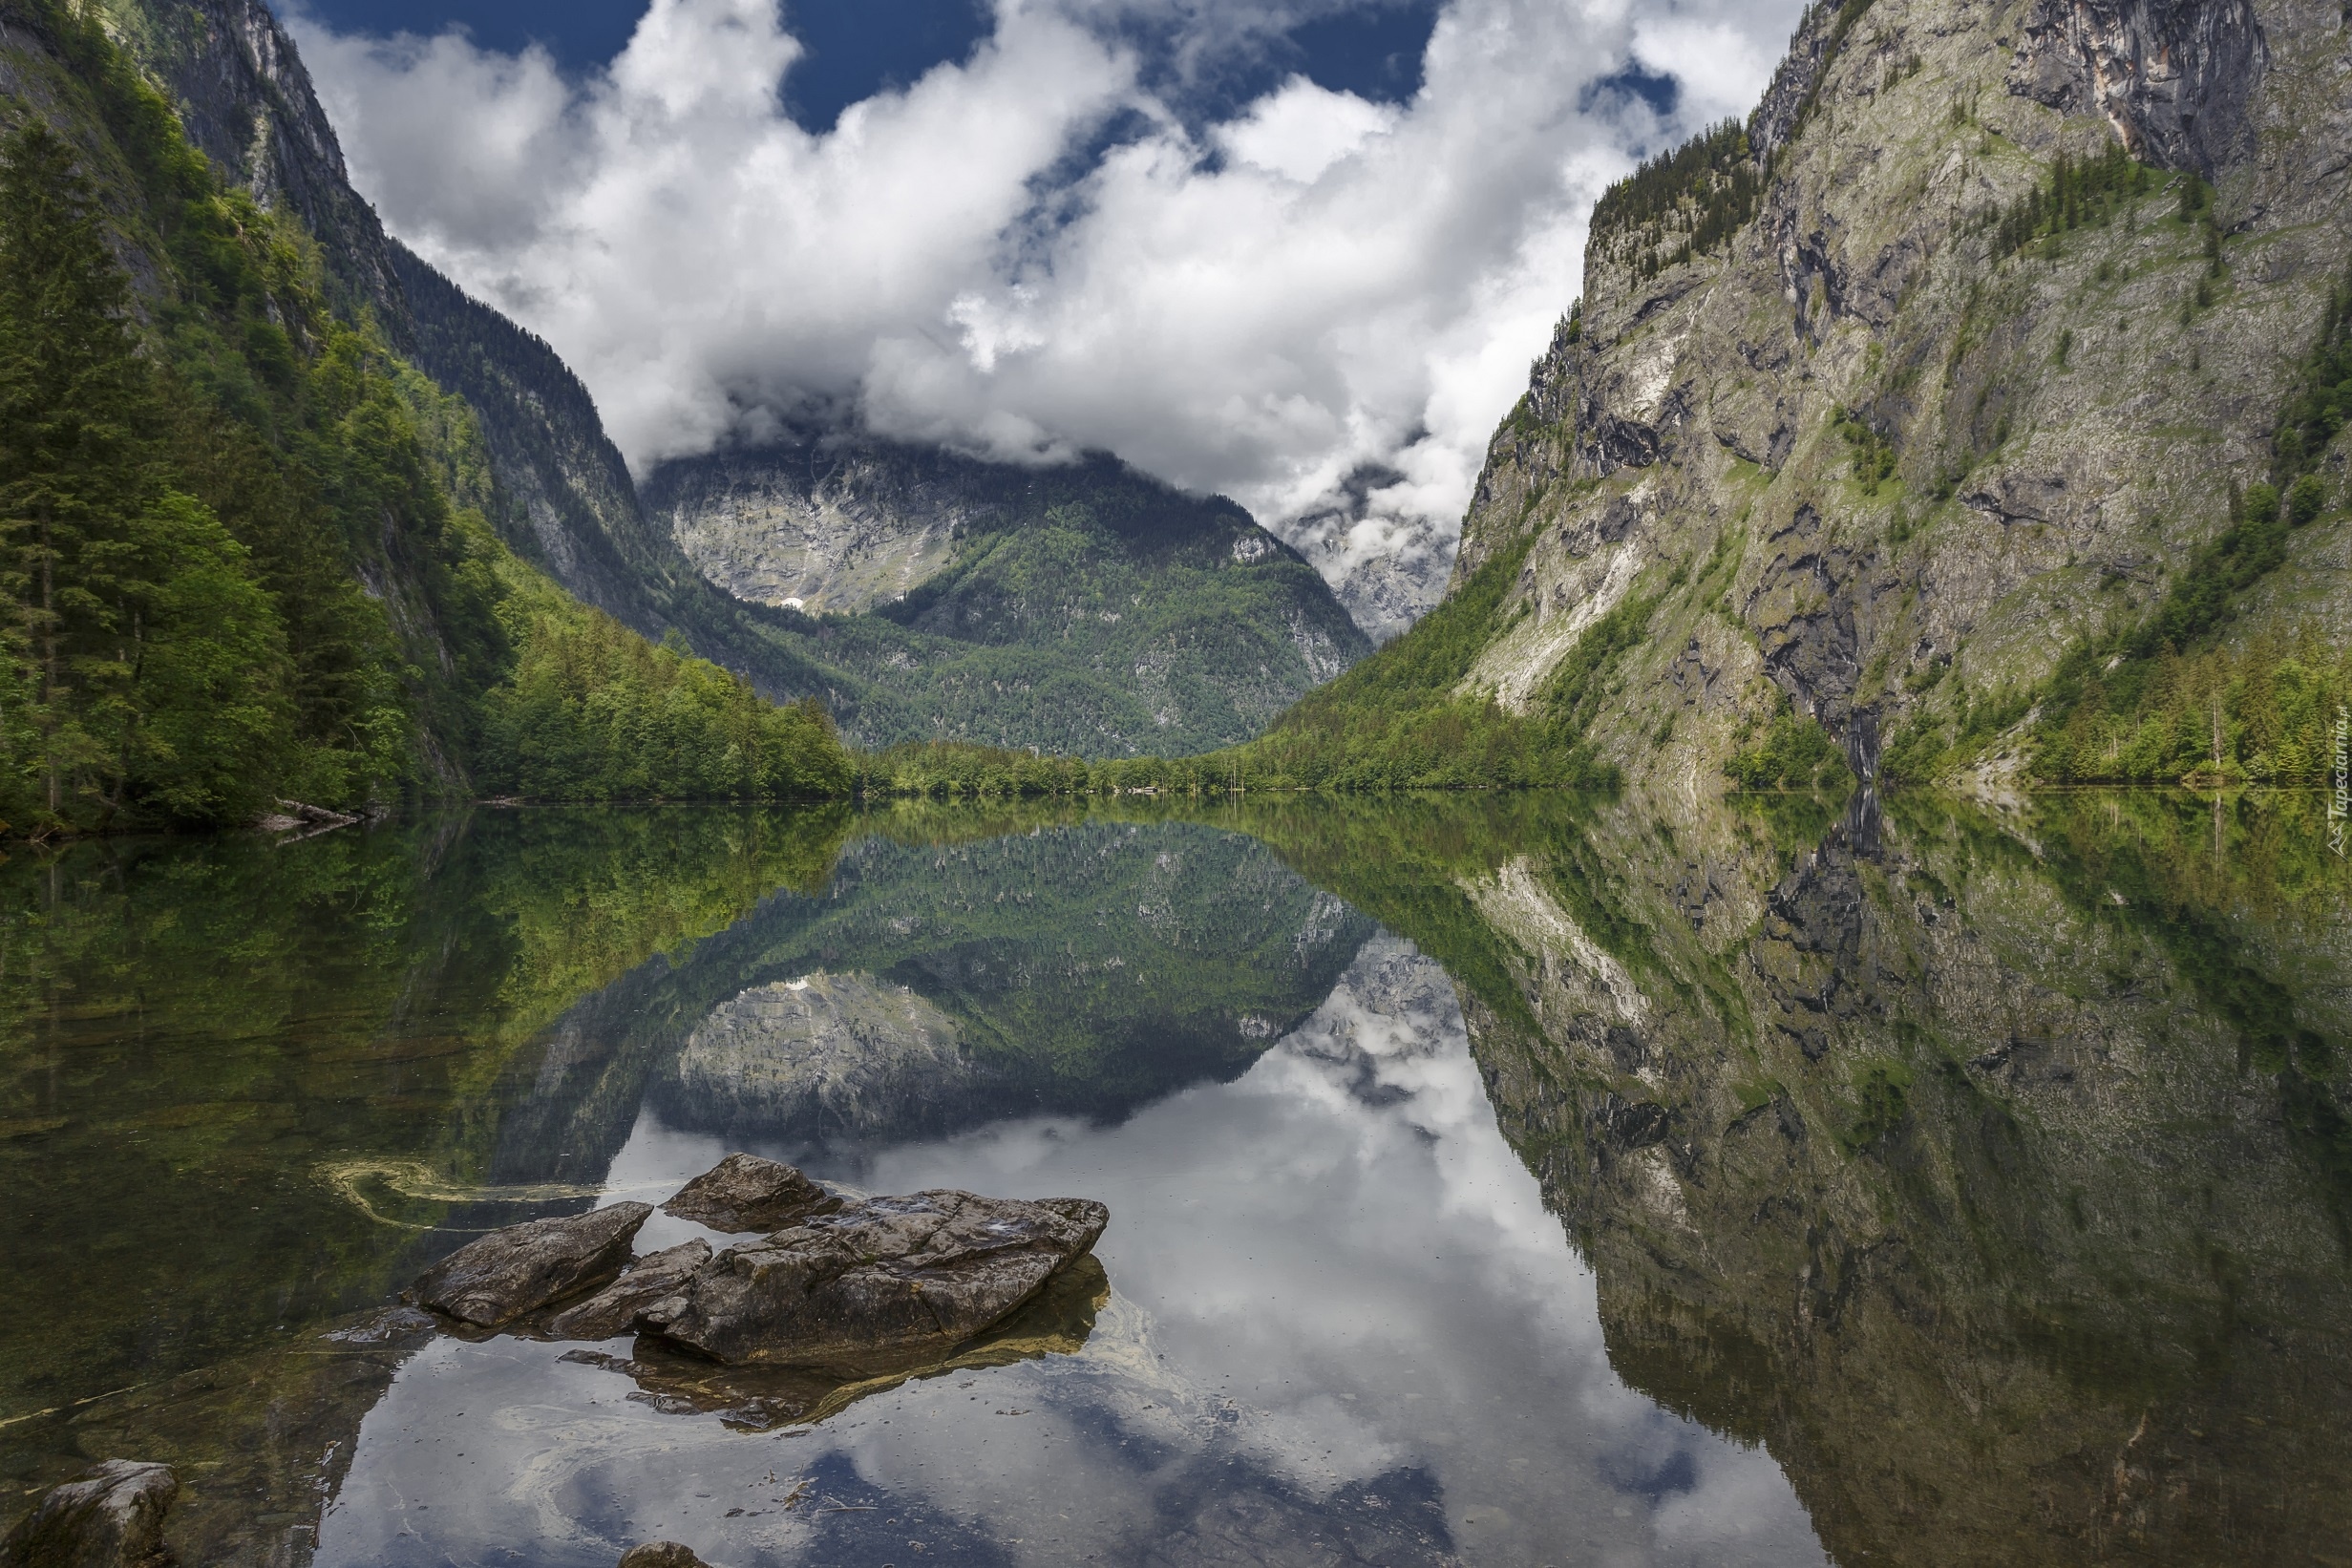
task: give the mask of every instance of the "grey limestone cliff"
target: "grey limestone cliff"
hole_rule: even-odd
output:
[[[795,649],[824,673],[827,694],[849,735],[866,745],[947,739],[1089,755],[1183,754],[1251,738],[1295,700],[1368,652],[1371,645],[1313,567],[1227,498],[1187,495],[1098,453],[1072,463],[1030,466],[988,461],[937,448],[832,431],[780,444],[666,462],[646,478],[646,509],[720,588],[780,613],[773,644]]]
[[[1688,789],[1720,787],[1720,763],[1784,697],[1826,726],[1865,777],[1877,768],[1882,738],[1975,693],[2031,689],[2077,638],[2146,617],[2200,547],[2231,523],[2234,494],[2277,472],[2273,431],[2352,248],[2352,23],[2337,0],[1848,0],[1811,11],[1734,159],[1653,203],[1604,201],[1591,238],[1583,291],[1493,443],[1468,519],[1456,579],[1515,550],[1524,561],[1469,685],[1526,711],[1587,626],[1631,597],[1656,607],[1592,738],[1633,776]],[[2002,219],[2116,147],[2149,168],[2135,195],[2020,248],[2004,241]],[[2341,512],[2296,535],[2281,577],[2307,589],[2241,622],[2242,634],[2309,616],[2342,625],[2345,526]],[[2343,504],[2346,454],[2341,438],[2318,462],[2325,493]]]
[[[323,248],[332,279],[346,291],[339,307],[371,307],[396,350],[409,350],[405,306],[388,238],[373,209],[350,186],[342,151],[294,47],[263,0],[109,0],[99,7],[109,31],[125,46],[176,108],[189,140],[227,176],[267,206],[292,210]]]
[[[1006,513],[1005,501],[987,494],[991,466],[956,456],[941,449],[837,439],[672,461],[660,467],[648,481],[647,499],[658,519],[709,580],[737,598],[817,614],[856,612],[902,598],[946,566],[959,539]]]

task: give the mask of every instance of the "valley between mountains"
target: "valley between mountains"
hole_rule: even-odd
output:
[[[20,604],[11,820],[39,831],[233,818],[285,794],[347,807],[420,794],[619,799],[835,792],[891,775],[917,788],[1098,788],[1084,769],[1006,771],[1017,754],[1134,762],[1117,786],[1379,788],[1625,783],[1684,796],[1834,782],[2319,784],[2346,695],[2346,424],[2352,383],[2352,32],[2335,0],[1839,0],[1812,7],[1755,112],[1655,157],[1601,198],[1556,333],[1493,440],[1442,602],[1376,650],[1417,583],[1339,584],[1226,499],[1185,495],[1107,455],[1015,466],[827,424],[630,474],[583,387],[548,345],[466,295],[387,233],[358,195],[295,51],[261,0],[7,0],[0,67],[26,258],[65,213],[92,334],[140,410],[39,422],[73,351],[21,328],[10,495],[22,515],[88,519],[11,545]],[[247,610],[173,623],[173,497],[187,498]],[[850,753],[934,741],[987,749],[975,765],[861,773]],[[244,759],[195,782],[180,733],[244,734]],[[222,660],[263,667],[246,686],[191,672]],[[144,430],[137,463],[87,434]]]

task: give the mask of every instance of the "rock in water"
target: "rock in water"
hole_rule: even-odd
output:
[[[74,1480],[49,1490],[27,1518],[0,1541],[0,1568],[141,1568],[169,1561],[162,1543],[162,1522],[177,1496],[178,1483],[171,1469],[161,1464],[109,1459]]]
[[[577,1216],[550,1218],[506,1227],[467,1244],[420,1276],[405,1296],[413,1303],[477,1326],[493,1327],[607,1280],[630,1261],[634,1236],[653,1209],[643,1202],[624,1202]]]
[[[739,1152],[729,1155],[717,1166],[687,1184],[662,1207],[667,1214],[728,1232],[773,1231],[834,1205],[836,1200],[818,1185],[794,1167]]]
[[[641,1327],[688,1348],[728,1363],[761,1363],[873,1374],[973,1338],[1016,1310],[1060,1270],[1090,1251],[1108,1221],[1107,1208],[1091,1200],[1065,1198],[1028,1202],[935,1189],[910,1196],[854,1200],[751,1244],[726,1249],[698,1270],[678,1294],[641,1312]]]
[[[689,1548],[679,1543],[663,1541],[644,1543],[631,1549],[621,1558],[618,1568],[711,1568]]]
[[[707,1241],[697,1239],[645,1258],[602,1291],[553,1318],[547,1324],[548,1331],[562,1339],[606,1340],[630,1330],[642,1309],[677,1292],[696,1270],[710,1260],[712,1250]]]

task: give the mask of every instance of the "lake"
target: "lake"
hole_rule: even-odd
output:
[[[182,1478],[172,1534],[186,1563],[600,1565],[642,1539],[683,1540],[715,1565],[2337,1562],[2352,1548],[2352,889],[2316,797],[2084,793],[2006,810],[1905,796],[1729,804],[1536,795],[1016,808],[446,812],[307,837],[117,840],[14,852],[0,872],[0,1523],[96,1457],[161,1459]],[[669,1193],[734,1150],[786,1160],[841,1190],[1095,1197],[1112,1212],[1095,1258],[985,1340],[913,1374],[851,1385],[723,1371],[625,1338],[593,1346],[435,1330],[396,1297],[428,1263],[497,1225]],[[716,1232],[656,1213],[640,1252]]]

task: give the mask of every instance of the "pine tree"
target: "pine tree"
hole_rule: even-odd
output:
[[[98,827],[153,815],[211,820],[249,806],[271,783],[285,752],[288,714],[280,688],[285,638],[269,598],[254,583],[247,555],[202,504],[170,487],[165,453],[170,413],[135,325],[128,278],[108,245],[102,212],[68,144],[37,120],[11,136],[0,152],[0,590],[8,595],[11,664],[8,770],[9,805],[43,828]]]
[[[93,740],[77,721],[82,682],[109,676],[97,655],[115,625],[130,516],[138,507],[147,457],[140,427],[149,411],[148,375],[128,327],[128,288],[104,242],[94,194],[72,166],[71,150],[37,120],[10,137],[0,170],[0,314],[8,323],[0,347],[0,522],[19,639],[32,663],[31,725],[37,742],[38,808],[52,821],[63,821],[70,773],[96,759]]]

